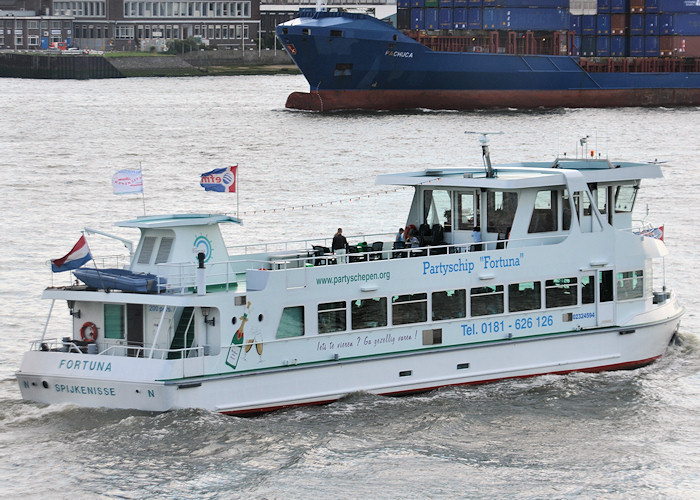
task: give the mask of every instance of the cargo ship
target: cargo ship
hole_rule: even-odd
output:
[[[298,18],[279,25],[276,34],[309,83],[310,92],[294,92],[287,98],[287,108],[318,111],[357,109],[375,110],[430,109],[453,109],[657,106],[700,106],[700,0],[600,0],[589,7],[574,4],[574,0],[536,0],[527,6],[520,0],[398,0],[396,26],[361,13],[317,9],[301,10]]]

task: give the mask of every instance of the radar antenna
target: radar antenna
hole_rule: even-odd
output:
[[[482,148],[482,155],[486,172],[486,178],[494,178],[494,173],[490,158],[490,153],[489,146],[490,140],[488,135],[500,135],[504,132],[485,132],[469,131],[465,131],[466,134],[478,134],[482,137],[478,138]]]

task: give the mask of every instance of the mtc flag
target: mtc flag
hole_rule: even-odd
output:
[[[143,193],[143,187],[142,170],[121,170],[113,175],[112,181],[114,194],[124,194]]]
[[[52,259],[51,262],[53,272],[62,272],[77,269],[92,259],[85,237],[83,234],[68,254],[58,259]]]
[[[236,192],[237,176],[237,165],[228,167],[211,170],[211,171],[201,174],[200,184],[206,191],[227,192],[233,193]]]

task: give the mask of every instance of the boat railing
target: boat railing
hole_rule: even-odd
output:
[[[166,348],[155,348],[151,346],[120,344],[109,344],[104,348],[100,349],[101,345],[97,343],[89,343],[67,338],[60,339],[55,338],[31,341],[30,350],[37,351],[58,352],[104,356],[118,356],[159,359],[182,359],[202,357],[208,354],[208,346],[197,346],[176,349]]]
[[[266,242],[232,246],[227,248],[229,255],[240,254],[247,255],[253,253],[262,253],[287,252],[301,248],[306,250],[313,249],[314,246],[331,247],[332,237],[327,237],[323,238],[304,239],[284,241]],[[395,234],[384,232],[382,233],[371,233],[355,235],[345,235],[348,242],[363,242],[368,243],[381,238],[393,240]]]

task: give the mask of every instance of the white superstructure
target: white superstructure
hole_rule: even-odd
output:
[[[218,224],[240,222],[230,216],[201,214],[150,216],[117,224],[141,229],[141,238],[128,269],[157,276],[159,282],[147,294],[106,289],[96,284],[45,289],[44,298],[68,302],[73,328],[63,339],[38,338],[24,357],[17,377],[23,398],[32,401],[160,411],[190,407],[235,414],[332,401],[358,390],[384,395],[406,393],[455,384],[467,384],[540,374],[632,368],[648,364],[663,355],[684,311],[663,281],[664,242],[632,220],[632,210],[641,180],[662,177],[660,165],[563,158],[553,161],[455,169],[449,168],[380,176],[377,183],[415,187],[406,227],[414,227],[419,248],[395,248],[394,234],[353,237],[346,260],[331,254],[328,240],[240,247],[236,255],[225,246]]]

